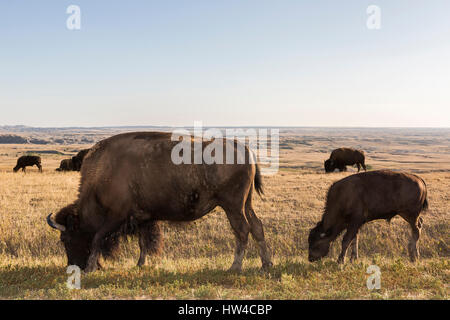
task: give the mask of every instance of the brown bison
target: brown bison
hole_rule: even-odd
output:
[[[419,255],[417,245],[423,221],[419,214],[428,207],[427,196],[427,188],[425,182],[418,176],[406,173],[398,173],[386,170],[382,170],[351,175],[334,183],[328,190],[325,209],[322,219],[309,233],[309,261],[315,261],[327,255],[331,242],[335,240],[344,229],[347,229],[342,242],[342,250],[338,259],[338,263],[343,263],[349,245],[353,240],[352,260],[358,258],[358,230],[364,224],[375,219],[385,219],[389,221],[398,214],[410,224],[412,231],[412,236],[409,246],[410,260],[415,261]]]
[[[56,169],[56,171],[73,171],[74,169],[74,167],[72,159],[64,159],[62,160],[61,160],[59,168]]]
[[[14,172],[16,172],[21,169],[22,169],[23,172],[26,172],[26,167],[28,166],[32,166],[36,165],[38,168],[40,172],[42,172],[41,159],[39,156],[20,156],[22,157],[18,158],[16,166],[13,169]]]
[[[365,156],[363,151],[349,148],[340,148],[332,151],[329,159],[324,162],[324,167],[326,172],[332,172],[336,169],[339,169],[339,171],[346,171],[346,165],[357,165],[358,171],[359,173],[361,165],[366,172],[365,160]]]
[[[218,206],[224,209],[236,237],[236,251],[231,270],[240,271],[250,231],[258,244],[263,270],[272,265],[270,256],[266,245],[262,223],[257,217],[252,205],[252,195],[254,191],[262,194],[262,184],[259,167],[254,161],[248,161],[244,164],[207,164],[203,162],[199,164],[175,164],[170,154],[179,141],[171,141],[171,133],[149,132],[137,132],[117,135],[101,141],[94,146],[84,160],[81,170],[81,182],[79,190],[79,198],[72,204],[62,209],[52,218],[51,213],[47,218],[47,223],[52,227],[61,230],[61,239],[64,244],[69,264],[74,264],[88,272],[96,270],[99,266],[98,260],[100,255],[107,256],[116,248],[120,235],[137,234],[139,238],[140,254],[138,266],[144,265],[147,253],[155,252],[160,240],[160,232],[158,221],[192,221],[204,216]],[[235,157],[244,157],[254,159],[254,155],[246,148],[238,148],[234,141],[224,139],[223,145],[230,146]],[[212,141],[204,141],[199,143],[203,151]],[[188,145],[194,144],[194,138],[189,138]]]
[[[82,163],[84,158],[90,150],[91,149],[84,149],[79,152],[73,158],[72,156],[73,170],[76,171],[80,171],[81,169]]]

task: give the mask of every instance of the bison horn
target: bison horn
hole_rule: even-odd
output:
[[[66,230],[65,226],[57,223],[53,221],[51,217],[52,215],[52,213],[50,213],[47,217],[47,219],[46,219],[49,226],[53,228],[61,231],[65,231]]]
[[[324,238],[326,235],[326,233],[321,233],[320,236],[320,238]]]

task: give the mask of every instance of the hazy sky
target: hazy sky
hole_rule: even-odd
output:
[[[229,0],[143,1],[59,0],[33,1],[0,1],[0,125],[70,126],[149,125],[193,125],[195,120],[209,126],[269,125],[275,126],[450,126],[450,1],[376,0],[348,0],[344,1],[304,0]],[[66,29],[67,8],[71,3],[81,7],[81,30]],[[369,30],[366,25],[368,15],[365,10],[373,3],[381,8],[381,30]]]

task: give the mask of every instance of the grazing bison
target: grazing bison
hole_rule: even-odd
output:
[[[73,158],[72,156],[73,170],[76,171],[80,171],[81,169],[82,163],[84,158],[90,150],[91,149],[84,149],[79,152]]]
[[[339,169],[339,171],[346,171],[346,165],[357,165],[358,171],[359,173],[361,165],[366,172],[365,160],[365,156],[363,150],[357,150],[349,148],[340,148],[334,150],[331,154],[329,159],[324,162],[324,167],[326,172],[332,172],[336,169]]]
[[[342,250],[338,259],[338,263],[343,263],[349,245],[353,240],[352,260],[358,258],[358,230],[364,224],[375,219],[385,219],[389,221],[398,214],[410,224],[412,231],[412,236],[409,246],[410,260],[415,261],[419,255],[417,244],[423,222],[420,213],[428,208],[426,183],[416,175],[405,173],[398,173],[386,170],[382,170],[351,175],[334,183],[328,190],[325,211],[320,222],[309,233],[309,258],[311,262],[320,259],[328,254],[330,243],[335,240],[344,229],[347,229],[342,242]]]
[[[262,193],[262,183],[259,168],[255,161],[248,161],[244,164],[186,164],[175,164],[171,157],[172,150],[181,142],[171,140],[171,133],[149,132],[136,132],[117,135],[97,143],[91,150],[83,162],[79,192],[79,198],[72,204],[60,210],[53,219],[51,213],[47,218],[47,223],[52,227],[61,230],[61,239],[64,244],[69,264],[75,264],[87,272],[95,271],[99,266],[98,260],[100,255],[107,256],[116,248],[120,235],[135,234],[139,236],[140,255],[138,266],[144,265],[147,253],[155,252],[160,239],[160,231],[158,221],[190,221],[200,218],[219,206],[224,209],[236,237],[236,251],[231,270],[240,271],[250,231],[258,244],[263,270],[272,265],[264,237],[263,226],[253,210],[252,201],[252,192]],[[224,140],[222,145],[230,147],[235,157],[254,160],[254,155],[246,148],[237,147],[233,140]],[[212,142],[204,141],[199,143],[204,149]],[[193,145],[194,138],[185,138],[190,140]]]
[[[40,172],[42,172],[41,159],[39,156],[20,156],[22,157],[18,158],[16,166],[13,169],[14,172],[17,172],[20,168],[24,172],[26,172],[26,167],[36,165],[38,168]]]
[[[72,159],[62,159],[60,163],[60,167],[55,170],[57,171],[73,171],[74,169],[74,167]]]

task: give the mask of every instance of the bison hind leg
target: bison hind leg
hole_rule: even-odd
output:
[[[366,166],[364,162],[362,162],[361,165],[365,172],[366,170],[367,172],[367,170]]]
[[[250,231],[253,237],[257,243],[259,248],[259,254],[261,259],[262,265],[262,270],[267,270],[273,265],[271,261],[271,256],[267,247],[264,234],[263,226],[261,221],[256,215],[252,207],[251,203],[251,199],[247,201],[245,210],[245,214],[248,222],[250,226]]]
[[[140,254],[139,259],[137,265],[141,266],[145,265],[146,259],[147,254],[152,255],[161,253],[162,243],[162,234],[160,225],[158,221],[150,221],[140,225],[138,230],[139,240]]]
[[[421,233],[421,228],[423,224],[423,222],[422,218],[418,217],[417,221],[411,222],[410,221],[411,230],[412,228],[412,233],[408,249],[409,249],[409,253],[411,262],[415,262],[419,257],[419,252],[417,244]]]
[[[250,227],[246,220],[245,215],[243,207],[241,210],[237,209],[225,209],[226,214],[235,235],[236,244],[234,260],[229,270],[233,272],[240,272],[242,268],[242,263],[244,256],[245,250],[247,246],[248,240],[248,235],[250,231]]]

